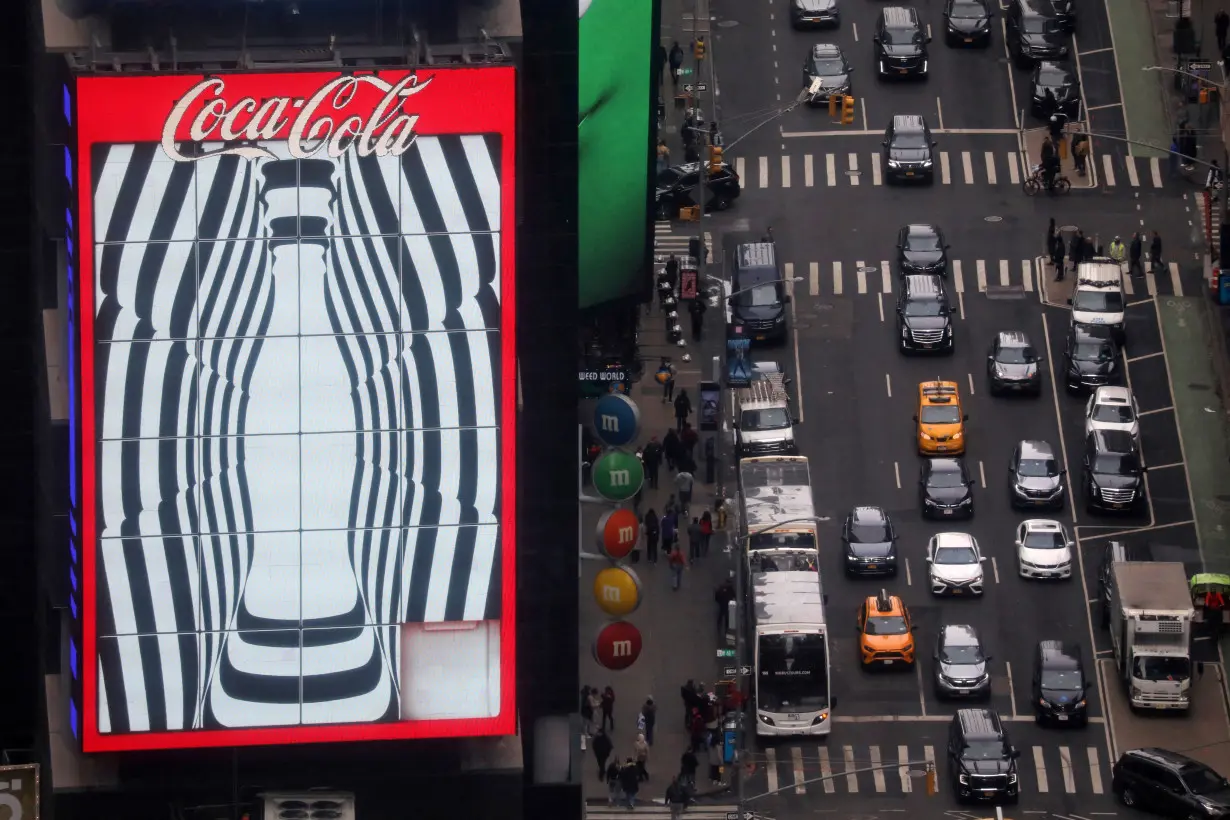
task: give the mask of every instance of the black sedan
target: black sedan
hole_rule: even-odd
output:
[[[1003,331],[998,333],[990,348],[987,359],[987,375],[991,394],[996,395],[1013,392],[1028,393],[1035,396],[1041,395],[1042,383],[1040,375],[1041,360],[1027,335],[1020,331]]]
[[[944,13],[945,25],[945,43],[950,46],[973,46],[986,47],[991,44],[991,20],[994,15],[985,0],[947,0]]]
[[[920,471],[919,484],[920,505],[925,518],[971,518],[974,513],[974,504],[972,491],[973,483],[962,458],[932,458],[924,461]]]
[[[826,26],[838,26],[840,22],[840,12],[838,7],[837,0],[791,0],[791,25],[796,29]]]
[[[1047,118],[1056,113],[1061,113],[1071,120],[1080,119],[1081,108],[1080,85],[1078,77],[1071,64],[1066,61],[1042,61],[1036,65],[1032,74],[1030,90],[1031,100],[1031,112],[1035,117]]]
[[[901,228],[898,235],[898,266],[901,274],[947,274],[948,262],[947,251],[950,246],[946,243],[942,232],[937,226],[928,224],[912,224]]]
[[[1111,329],[1103,326],[1073,325],[1069,331],[1065,348],[1065,383],[1070,391],[1091,390],[1100,386],[1118,383],[1120,376],[1120,352]]]
[[[663,169],[657,176],[655,198],[657,216],[661,219],[676,219],[680,208],[695,205],[701,182],[701,163],[688,163]],[[708,198],[706,202],[706,210],[714,211],[727,209],[741,193],[739,176],[728,164],[722,163],[718,173],[707,173]]]
[[[854,507],[846,518],[842,533],[846,572],[850,575],[865,576],[896,575],[898,563],[895,528],[883,508],[872,506]]]

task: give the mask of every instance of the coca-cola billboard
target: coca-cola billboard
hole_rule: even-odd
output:
[[[511,734],[515,729],[515,333],[514,270],[515,71],[507,66],[441,70],[79,78],[76,91],[76,262],[80,412],[74,468],[81,477],[82,740],[85,751]]]

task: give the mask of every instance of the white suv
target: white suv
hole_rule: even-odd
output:
[[[936,534],[928,543],[926,559],[929,571],[929,584],[931,592],[936,595],[966,595],[979,596],[983,594],[984,575],[982,565],[987,560],[981,554],[977,541],[973,536],[965,533],[948,532]]]
[[[1087,404],[1085,430],[1086,436],[1095,430],[1119,430],[1130,433],[1134,438],[1139,439],[1139,410],[1133,394],[1128,388],[1119,386],[1101,386],[1094,391]]]
[[[1042,579],[1049,578],[1070,579],[1072,575],[1072,543],[1064,527],[1058,521],[1041,519],[1030,519],[1019,525],[1015,539],[1018,561],[1018,570],[1021,577]]]

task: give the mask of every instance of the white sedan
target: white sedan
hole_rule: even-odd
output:
[[[1086,435],[1096,430],[1117,430],[1130,433],[1134,438],[1139,438],[1139,410],[1132,391],[1125,387],[1113,386],[1101,386],[1094,391],[1087,402],[1085,431]]]
[[[1018,527],[1015,544],[1017,550],[1019,574],[1024,578],[1047,579],[1068,579],[1072,577],[1072,542],[1062,524],[1054,520],[1032,519],[1024,522]]]
[[[947,532],[934,535],[928,543],[926,560],[929,570],[929,586],[934,595],[953,595],[982,596],[984,589],[984,575],[982,565],[987,559],[981,555],[978,543],[972,535],[956,532]]]

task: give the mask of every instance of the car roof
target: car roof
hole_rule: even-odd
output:
[[[887,523],[888,517],[884,510],[877,506],[857,506],[852,509],[851,516],[853,523],[858,524],[882,524]]]
[[[811,51],[811,56],[816,58],[827,57],[838,57],[842,55],[840,47],[834,44],[825,43],[823,44],[813,44]]]
[[[1032,343],[1026,333],[1022,331],[1013,330],[1011,331],[1000,331],[997,335],[997,341],[1001,347],[1032,347]]]
[[[942,644],[956,646],[981,645],[981,641],[976,630],[973,626],[961,624],[942,625],[939,631],[939,639]]]
[[[964,466],[962,461],[957,458],[930,458],[925,463],[929,471],[934,473],[953,472],[959,472],[963,471]]]
[[[1028,531],[1035,532],[1063,532],[1063,525],[1059,522],[1052,519],[1028,519],[1022,523]]]
[[[882,596],[879,595],[867,596],[865,602],[868,612],[868,617],[882,617],[903,616],[907,612],[903,601],[899,596],[893,595],[887,595],[889,606],[888,611],[881,611],[878,606],[878,602]]]
[[[1077,323],[1073,323],[1070,327],[1069,337],[1081,341],[1112,341],[1113,337],[1111,329],[1103,325],[1092,325]]]
[[[954,719],[959,725],[965,740],[998,740],[1003,738],[1002,725],[997,713],[993,710],[984,708],[967,708],[957,710]]]
[[[911,115],[894,115],[892,119],[892,126],[895,131],[923,131],[927,127],[924,119],[921,115],[913,114]]]
[[[1129,404],[1131,400],[1132,394],[1131,390],[1125,387],[1119,386],[1101,386],[1096,389],[1094,395],[1095,403],[1118,404]]]
[[[909,236],[935,236],[940,233],[940,229],[936,226],[932,224],[916,223],[905,225],[905,230]]]
[[[1083,668],[1081,657],[1081,647],[1079,643],[1060,640],[1045,640],[1038,643],[1038,651],[1042,667],[1050,669],[1065,669],[1074,670]]]
[[[915,27],[919,26],[917,12],[913,7],[897,6],[890,6],[882,9],[882,17],[886,26],[907,27]]]
[[[1019,0],[1019,5],[1023,15],[1030,15],[1044,17],[1055,17],[1053,8],[1048,1],[1044,6],[1042,0]]]
[[[1019,442],[1018,446],[1020,449],[1022,458],[1055,458],[1054,448],[1048,442],[1039,440],[1024,440]]]
[[[1093,439],[1095,447],[1099,450],[1117,453],[1127,453],[1135,451],[1135,440],[1129,432],[1124,430],[1116,430],[1098,429],[1091,432],[1089,436]]]
[[[1194,765],[1204,767],[1202,763],[1180,753],[1156,747],[1149,747],[1125,751],[1123,756],[1131,756],[1146,759],[1171,769],[1180,769]]]
[[[972,547],[976,545],[976,541],[971,534],[962,532],[943,532],[935,535],[936,544],[936,548],[968,547]]]

